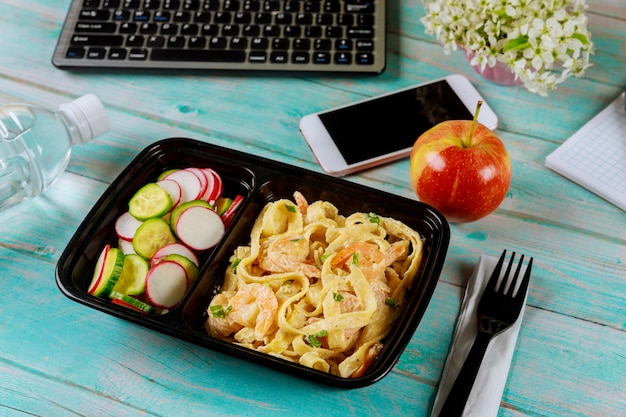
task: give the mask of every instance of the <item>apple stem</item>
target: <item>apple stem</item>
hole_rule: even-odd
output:
[[[477,103],[477,104],[473,119],[469,135],[468,143],[467,147],[471,146],[471,143],[474,132],[476,126],[479,113],[481,107],[484,101],[480,100]]]

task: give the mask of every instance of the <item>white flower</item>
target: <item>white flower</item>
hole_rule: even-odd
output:
[[[585,0],[423,0],[427,14],[421,18],[426,34],[434,36],[438,43],[443,45],[444,52],[448,54],[460,47],[473,54],[472,64],[481,68],[492,67],[498,62],[506,63],[529,91],[545,95],[571,76],[580,77],[590,65],[589,59],[594,47],[587,26],[586,5]]]

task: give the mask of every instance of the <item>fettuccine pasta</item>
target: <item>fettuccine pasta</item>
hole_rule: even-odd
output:
[[[329,202],[317,201],[309,205],[300,192],[295,192],[294,201],[283,199],[269,203],[262,210],[253,226],[249,245],[236,248],[220,291],[213,299],[207,311],[206,330],[213,336],[342,377],[356,377],[362,375],[381,350],[383,340],[400,311],[400,305],[417,272],[421,259],[423,242],[421,236],[402,222],[370,213],[355,213],[347,217],[340,215],[336,207]]]

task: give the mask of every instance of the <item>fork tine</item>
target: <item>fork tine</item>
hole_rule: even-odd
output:
[[[485,293],[490,292],[495,292],[497,284],[498,283],[502,268],[506,255],[507,250],[504,250],[495,267],[484,291]]]
[[[528,289],[531,272],[532,269],[533,259],[531,256],[530,258],[521,282],[518,288],[516,294],[515,292],[514,297],[525,297]],[[521,259],[518,268],[518,272],[521,267]]]
[[[512,252],[510,260],[507,265],[506,271],[499,286],[498,287],[498,291],[504,294],[507,293],[511,285],[511,283],[515,283],[515,279],[517,278],[517,274],[511,281],[511,271],[514,260],[515,260],[516,252]]]

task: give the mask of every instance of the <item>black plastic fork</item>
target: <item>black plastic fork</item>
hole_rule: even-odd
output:
[[[508,283],[516,253],[513,252],[504,275],[499,286],[498,282],[506,255],[506,249],[502,254],[492,274],[481,298],[477,309],[478,331],[471,349],[452,387],[438,417],[454,417],[462,415],[468,398],[473,386],[479,369],[490,341],[494,337],[513,325],[519,316],[524,304],[530,277],[533,259],[531,256],[517,291],[515,291],[524,259],[524,254],[520,258],[512,280]]]

